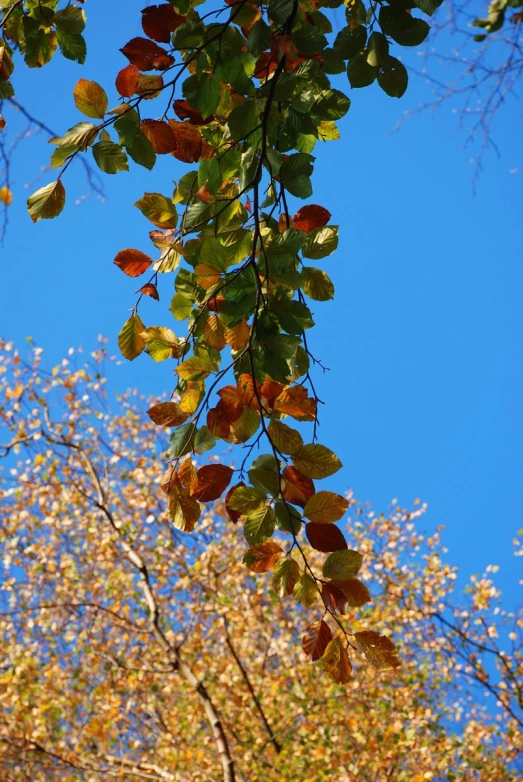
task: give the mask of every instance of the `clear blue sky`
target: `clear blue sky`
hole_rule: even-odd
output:
[[[417,79],[401,102],[386,97],[377,86],[352,93],[353,107],[341,123],[342,140],[318,148],[313,201],[327,207],[342,230],[338,253],[322,262],[336,284],[335,302],[314,305],[317,326],[311,338],[313,350],[332,371],[318,381],[322,398],[321,439],[341,456],[345,469],[335,477],[338,491],[350,486],[358,498],[372,501],[377,511],[386,508],[393,497],[408,505],[417,496],[429,503],[428,528],[445,523],[449,557],[467,576],[494,562],[501,566],[500,583],[515,600],[517,580],[510,539],[523,524],[523,377],[521,353],[523,282],[520,231],[523,175],[508,172],[522,167],[519,118],[514,104],[499,115],[494,128],[502,159],[488,155],[475,198],[471,187],[470,151],[463,151],[450,105],[433,117],[426,113],[407,122],[398,134],[387,135],[405,110],[427,97],[427,86]],[[0,334],[19,342],[31,334],[46,351],[49,364],[60,359],[71,345],[94,347],[98,333],[108,336],[116,353],[116,335],[133,302],[136,285],[111,264],[116,252],[128,246],[151,252],[147,222],[132,205],[146,191],[171,192],[172,180],[184,172],[184,165],[166,156],[152,174],[135,166],[130,173],[105,178],[106,203],[93,198],[75,206],[85,189],[83,169],[77,164],[67,177],[68,204],[60,219],[32,225],[25,211],[26,186],[47,162],[51,149],[42,133],[21,145],[14,161],[15,182],[8,237],[1,254]],[[111,92],[116,72],[127,63],[117,49],[139,32],[141,0],[88,3],[88,59],[84,68],[58,58],[40,71],[16,70],[17,98],[36,115],[61,132],[81,119],[72,102],[71,92],[79,76],[97,80]],[[112,389],[139,386],[144,392],[159,395],[172,387],[172,367],[143,358],[111,370]],[[161,302],[146,301],[141,313],[147,325],[172,325],[168,308],[173,276],[164,277]],[[44,171],[42,184],[54,178]]]

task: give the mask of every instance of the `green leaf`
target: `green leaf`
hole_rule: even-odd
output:
[[[334,296],[334,285],[326,273],[322,270],[311,267],[304,267],[302,274],[304,279],[303,288],[305,294],[314,300],[321,301],[331,300]]]
[[[414,17],[405,10],[391,6],[382,6],[380,10],[379,18],[380,25],[384,34],[392,38],[401,45],[406,46],[416,46],[422,43],[425,39],[430,31],[430,26],[424,20]]]
[[[406,68],[400,61],[389,55],[382,65],[382,69],[378,74],[377,80],[379,85],[389,96],[398,98],[402,97],[406,90],[408,85],[408,74]]]
[[[362,555],[356,551],[346,549],[333,552],[327,558],[323,566],[323,576],[330,579],[341,580],[351,579],[356,577],[361,567],[363,559]]]
[[[350,99],[340,91],[333,89],[326,92],[317,103],[314,104],[311,110],[313,114],[322,120],[333,121],[341,118],[347,113],[350,107],[351,103]]]
[[[364,49],[367,39],[367,29],[363,26],[358,26],[352,29],[348,26],[339,31],[334,43],[334,49],[345,61]]]
[[[41,188],[28,198],[27,203],[27,207],[33,223],[41,219],[52,219],[62,212],[65,202],[65,190],[60,180],[56,180]]]
[[[221,85],[219,80],[210,74],[204,73],[200,75],[194,74],[184,81],[182,88],[183,95],[193,107],[199,110],[204,118],[210,117],[216,110],[220,102],[221,94]]]
[[[380,66],[389,54],[389,45],[387,40],[383,34],[377,32],[373,32],[370,37],[367,46],[367,61],[370,66]]]
[[[347,74],[352,88],[362,88],[371,85],[376,78],[378,71],[378,67],[370,65],[367,60],[367,56],[364,52],[360,52],[350,59],[347,70]]]
[[[92,147],[93,156],[98,166],[104,173],[111,174],[115,174],[121,171],[128,171],[129,169],[127,156],[123,148],[114,142],[108,141],[100,141]]]
[[[338,226],[327,226],[325,227],[316,229],[307,234],[302,250],[303,256],[307,258],[317,260],[325,257],[333,253],[336,249],[338,245]]]
[[[143,197],[134,204],[142,213],[147,218],[156,226],[160,228],[175,228],[177,224],[177,212],[176,207],[171,200],[158,193],[145,193]]]
[[[170,444],[168,454],[170,458],[178,458],[193,451],[196,432],[196,426],[192,423],[184,424],[177,427],[170,437]]]
[[[432,16],[437,9],[442,4],[443,0],[413,0],[413,4],[426,14]]]
[[[58,29],[56,34],[61,53],[66,58],[80,64],[84,64],[87,53],[86,43],[83,36],[79,34],[70,34],[62,30]]]
[[[295,153],[287,157],[283,162],[280,169],[280,177],[286,189],[293,195],[300,198],[309,198],[313,193],[310,178],[313,172],[313,163],[314,157],[308,154],[302,153]]]
[[[81,122],[71,128],[61,137],[52,137],[48,142],[60,147],[74,147],[77,149],[84,150],[95,141],[97,130],[97,126],[89,122]]]
[[[233,493],[227,502],[228,507],[239,512],[243,515],[247,515],[260,508],[260,506],[265,504],[267,493],[257,488],[246,486],[239,486]]]
[[[15,92],[13,86],[10,81],[6,80],[0,80],[0,100],[8,99],[14,96]]]
[[[291,534],[296,535],[300,532],[302,524],[302,518],[300,512],[292,505],[282,500],[278,500],[275,504],[275,510],[277,525],[280,530]]]
[[[263,19],[259,19],[251,28],[247,36],[247,46],[249,51],[253,56],[258,57],[263,52],[269,48],[271,39],[270,29]]]
[[[170,311],[176,319],[182,321],[188,318],[193,308],[194,304],[193,300],[181,293],[176,293],[171,300]]]
[[[118,336],[118,345],[123,356],[129,360],[134,360],[143,350],[145,346],[145,341],[141,335],[145,328],[143,323],[137,314],[133,314],[124,324]]]
[[[73,146],[71,147],[59,147],[55,150],[51,156],[50,164],[52,168],[61,167],[64,163],[77,149],[77,148]]]
[[[53,21],[58,30],[70,35],[73,35],[82,33],[85,27],[86,17],[84,11],[76,6],[68,5],[68,6],[54,14]]]
[[[319,598],[319,591],[315,581],[308,573],[304,573],[298,580],[294,588],[294,596],[299,603],[307,607],[311,606]]]
[[[194,442],[194,452],[200,455],[213,448],[216,444],[216,439],[207,426],[203,426],[197,431]]]
[[[208,356],[192,356],[178,366],[175,370],[179,377],[185,380],[198,380],[203,379],[217,370],[215,365]]]
[[[272,586],[277,595],[282,598],[291,595],[300,576],[300,568],[297,562],[291,557],[287,557],[279,563],[274,572],[272,582]]]
[[[126,147],[128,153],[135,162],[149,169],[153,168],[156,161],[156,156],[151,143],[147,137],[140,128],[140,124],[138,115],[134,109],[127,111],[116,120],[114,126],[117,131],[119,136],[120,144]]]
[[[84,114],[90,118],[103,119],[108,107],[108,99],[104,90],[97,82],[84,79],[80,79],[74,89],[73,95],[76,107]]]
[[[335,454],[328,448],[320,444],[308,444],[292,456],[292,460],[295,466],[305,475],[310,478],[317,479],[326,478],[338,471],[342,466],[341,462]]]
[[[244,535],[247,541],[251,545],[260,543],[271,537],[275,528],[275,517],[274,512],[269,505],[252,512],[247,518],[244,525]]]
[[[296,47],[299,53],[303,55],[313,55],[322,52],[327,45],[327,39],[321,30],[313,26],[307,26],[294,32],[292,37],[293,43]]]

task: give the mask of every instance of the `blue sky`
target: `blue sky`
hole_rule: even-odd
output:
[[[523,441],[521,336],[523,332],[521,250],[517,235],[521,217],[523,175],[509,171],[522,167],[519,118],[515,103],[506,105],[493,126],[501,158],[489,154],[474,197],[470,150],[464,151],[451,105],[409,119],[397,134],[388,134],[402,114],[430,96],[428,86],[416,78],[401,102],[387,97],[376,87],[352,91],[353,106],[340,125],[343,140],[318,147],[313,201],[327,207],[341,227],[340,249],[321,263],[337,285],[334,303],[314,303],[316,326],[310,338],[311,348],[331,371],[317,380],[321,397],[327,403],[321,412],[320,440],[338,452],[345,468],[335,478],[338,491],[350,486],[358,498],[371,501],[377,510],[385,509],[394,496],[407,505],[417,496],[429,503],[428,527],[444,524],[449,557],[467,576],[493,562],[502,566],[498,581],[514,600],[518,589],[510,539],[523,524]],[[20,342],[29,334],[45,349],[50,364],[60,359],[71,345],[93,348],[98,334],[107,335],[115,353],[117,333],[133,303],[136,285],[111,264],[116,252],[128,246],[151,252],[147,222],[132,205],[146,191],[172,192],[172,180],[184,173],[184,165],[168,157],[151,173],[139,168],[105,179],[106,203],[93,198],[74,204],[86,191],[83,169],[77,164],[66,177],[68,204],[60,219],[32,225],[25,211],[25,199],[38,185],[26,187],[47,163],[52,150],[42,133],[20,144],[14,160],[14,196],[7,239],[2,252],[0,299],[0,335]],[[84,68],[58,58],[39,72],[16,68],[17,99],[60,133],[81,119],[72,102],[72,90],[79,76],[99,81],[116,101],[113,76],[127,63],[117,49],[140,31],[140,0],[88,4],[88,58]],[[111,387],[117,391],[133,385],[158,396],[172,388],[172,367],[143,358],[111,369]],[[168,310],[173,277],[165,276],[160,304],[147,300],[140,312],[147,325],[173,325]],[[54,177],[44,170],[41,184]]]

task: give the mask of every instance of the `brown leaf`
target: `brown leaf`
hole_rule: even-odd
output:
[[[170,43],[171,38],[170,34],[186,21],[186,17],[175,12],[174,8],[169,3],[158,5],[150,6],[142,10],[142,27],[145,34],[150,38],[156,41],[166,43]]]
[[[394,645],[392,641],[387,637],[373,631],[361,631],[354,634],[358,648],[365,656],[371,664],[380,669],[386,669],[395,668],[401,665]]]
[[[156,98],[160,93],[164,85],[163,78],[161,75],[150,75],[141,73],[138,82],[135,93],[144,99],[149,100]]]
[[[217,392],[220,400],[216,408],[218,417],[222,420],[232,423],[238,420],[243,413],[244,405],[239,393],[238,387],[230,385],[224,387]]]
[[[130,98],[135,94],[140,76],[140,70],[136,65],[130,64],[118,73],[115,84],[118,92],[122,97]]]
[[[152,263],[152,259],[144,253],[138,250],[130,248],[126,248],[118,253],[114,260],[114,264],[118,266],[125,274],[131,277],[138,277],[148,269]]]
[[[250,570],[256,573],[261,573],[266,572],[273,567],[283,554],[282,548],[273,541],[269,540],[250,547],[244,556],[243,560]]]
[[[193,464],[191,456],[189,456],[180,466],[178,470],[178,478],[182,485],[189,490],[190,494],[198,488],[198,481],[197,472]]]
[[[227,344],[231,347],[232,350],[237,351],[242,350],[247,345],[250,334],[250,328],[245,319],[244,319],[234,326],[226,329],[225,336]]]
[[[347,604],[351,607],[360,607],[372,600],[368,589],[365,584],[355,577],[351,579],[330,581],[328,585],[333,585],[342,591],[346,599]]]
[[[286,466],[282,473],[282,491],[284,499],[290,503],[305,507],[307,500],[315,493],[315,489],[313,481],[301,473],[295,466]]]
[[[296,213],[292,219],[292,224],[294,228],[305,232],[309,232],[317,228],[324,227],[332,216],[330,212],[321,206],[315,205],[308,205],[303,207]]]
[[[229,484],[233,474],[233,470],[231,468],[221,464],[213,464],[202,467],[197,471],[198,487],[192,494],[194,498],[203,502],[209,502],[218,499]]]
[[[145,71],[152,70],[164,70],[171,66],[174,62],[174,58],[154,42],[142,37],[135,37],[128,42],[120,51],[126,56],[130,63],[136,66],[141,70]]]
[[[173,130],[169,124],[159,120],[147,119],[140,122],[140,127],[151,143],[156,154],[167,154],[173,152],[176,147],[176,138]]]
[[[271,378],[267,378],[262,385],[261,390],[262,401],[265,407],[270,410],[274,409],[275,402],[284,389],[284,386],[276,381],[272,380]]]
[[[315,550],[328,553],[344,549],[347,549],[347,544],[341,530],[336,526],[332,524],[328,525],[314,522],[308,522],[305,529],[307,538],[310,544]]]
[[[326,607],[334,613],[342,615],[346,614],[347,601],[343,591],[330,582],[322,584],[322,599]]]
[[[210,289],[220,281],[221,277],[220,273],[215,268],[205,264],[197,264],[194,269],[197,279],[198,284],[206,290]]]
[[[178,99],[174,101],[173,107],[176,114],[181,121],[187,119],[192,125],[203,125],[213,120],[212,116],[204,119],[200,111],[192,107],[187,100]]]
[[[326,649],[322,659],[322,667],[334,682],[344,684],[350,680],[352,672],[352,666],[345,647],[341,638],[338,636],[331,641]]]
[[[313,661],[320,659],[323,655],[328,645],[332,638],[332,633],[329,627],[322,619],[307,627],[305,636],[303,638],[302,644],[304,652]]]
[[[182,162],[191,163],[197,162],[200,158],[202,153],[202,137],[199,129],[190,123],[178,122],[169,118],[169,123],[174,132],[176,140],[176,144],[175,149],[172,154]]]
[[[209,410],[207,416],[207,427],[215,437],[225,440],[229,439],[231,428],[231,424],[225,419],[220,416],[220,412],[218,406]]]
[[[150,297],[159,302],[159,296],[158,291],[156,287],[153,283],[147,283],[142,286],[139,290],[142,294]]]
[[[170,427],[177,426],[185,422],[188,418],[188,414],[182,410],[177,403],[171,402],[162,402],[150,408],[147,413],[153,422],[158,425],[166,427]]]
[[[220,351],[226,346],[225,331],[225,324],[218,315],[211,315],[205,323],[203,330],[203,335],[207,343],[213,348],[218,351]]]

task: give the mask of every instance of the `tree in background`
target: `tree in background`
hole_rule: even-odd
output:
[[[388,514],[377,515],[347,494],[349,510],[341,525],[347,540],[364,555],[361,570],[372,600],[361,583],[328,588],[329,615],[306,574],[293,584],[283,571],[257,576],[242,565],[243,537],[238,520],[229,517],[222,500],[205,509],[197,537],[178,531],[169,518],[168,498],[156,474],[164,444],[155,427],[143,417],[144,400],[135,391],[110,400],[105,393],[103,346],[84,363],[73,353],[50,373],[44,368],[40,349],[30,349],[27,358],[5,343],[0,354],[0,406],[1,418],[0,527],[4,572],[0,603],[0,766],[6,782],[97,779],[301,781],[452,780],[495,782],[518,779],[521,728],[523,724],[522,618],[503,607],[489,568],[484,576],[473,578],[463,594],[455,594],[456,569],[446,563],[439,530],[427,538],[419,527],[425,507],[417,502],[410,511],[395,502]],[[374,624],[395,636],[403,665],[380,673],[371,649],[354,653],[358,674],[337,686],[317,677],[317,666],[330,667],[333,660],[319,657],[338,621],[349,615],[357,633]],[[325,624],[322,633],[303,635],[303,624],[312,607]],[[283,548],[292,548],[292,534],[281,530],[276,538]],[[321,553],[310,553],[313,567]],[[330,534],[343,534],[333,523]]]

